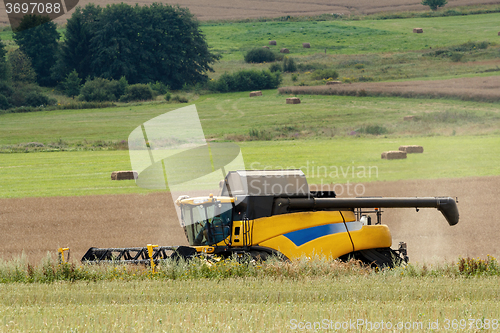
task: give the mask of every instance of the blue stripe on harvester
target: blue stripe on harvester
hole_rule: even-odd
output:
[[[320,237],[332,234],[343,232],[348,232],[344,224],[345,223],[336,223],[332,224],[328,224],[295,231],[283,235],[291,240],[296,246],[300,246],[308,242]]]

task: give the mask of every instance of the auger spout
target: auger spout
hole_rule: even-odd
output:
[[[450,197],[403,197],[401,198],[381,197],[375,198],[298,198],[280,199],[287,201],[289,209],[307,209],[350,208],[436,208],[443,214],[450,226],[456,225],[459,220],[459,212],[455,200]]]

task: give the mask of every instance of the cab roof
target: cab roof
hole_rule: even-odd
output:
[[[221,203],[234,203],[235,199],[231,197],[220,196],[214,197],[216,196],[196,197],[192,197],[182,196],[184,197],[179,197],[176,201],[177,206],[178,205],[190,205],[195,206],[205,204],[218,202]]]

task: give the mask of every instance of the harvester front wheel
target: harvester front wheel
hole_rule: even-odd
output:
[[[250,251],[250,254],[253,260],[258,261],[264,261],[268,259],[270,254],[264,251]]]

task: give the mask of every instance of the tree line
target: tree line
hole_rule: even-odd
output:
[[[193,84],[207,81],[206,72],[212,70],[211,65],[220,57],[210,52],[204,36],[200,31],[197,21],[187,8],[154,3],[149,6],[131,6],[123,4],[108,5],[104,8],[90,4],[83,8],[77,8],[70,19],[68,19],[65,40],[61,45],[58,55],[51,64],[52,71],[51,80],[60,81],[74,69],[81,78],[96,77],[119,80],[123,76],[132,84],[160,81],[174,89],[182,87],[184,83]]]
[[[208,78],[207,72],[213,71],[211,65],[221,57],[211,52],[200,29],[197,21],[188,9],[159,3],[154,3],[148,6],[132,6],[121,3],[102,7],[90,3],[83,8],[78,7],[67,21],[66,32],[62,41],[56,25],[49,18],[36,15],[26,15],[13,33],[13,38],[19,48],[7,55],[4,45],[0,42],[0,94],[12,101],[12,93],[7,86],[22,86],[31,85],[31,90],[36,91],[33,84],[48,87],[58,86],[62,88],[69,83],[81,83],[98,78],[105,79],[110,81],[124,79],[130,84],[160,83],[173,89],[177,89],[183,86],[206,82]],[[0,95],[0,109],[3,100]]]

